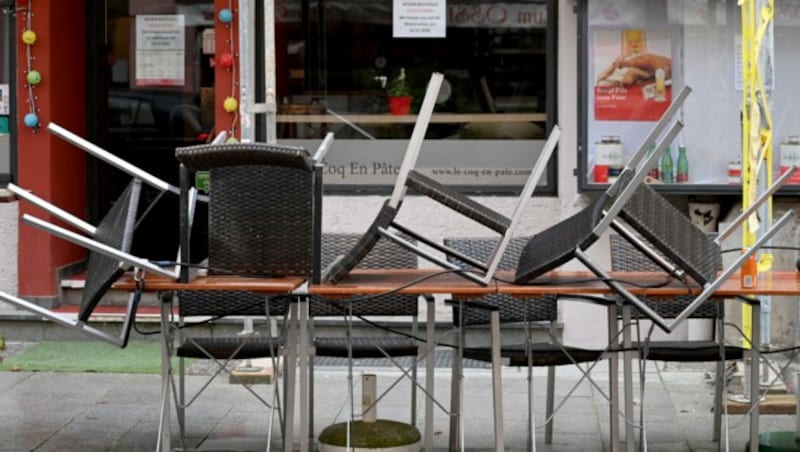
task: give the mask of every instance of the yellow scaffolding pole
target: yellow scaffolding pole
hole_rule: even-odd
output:
[[[774,5],[774,0],[740,0],[742,26],[741,24],[742,96],[742,202],[745,209],[751,205],[758,195],[760,183],[770,186],[772,182],[772,152],[773,148],[772,119],[767,90],[764,81],[761,64],[765,46],[771,46],[771,33]],[[742,242],[743,249],[749,247],[755,242],[760,224],[759,215],[754,213],[743,225]],[[761,338],[752,338],[751,305],[742,305],[743,346],[748,347]],[[758,259],[758,272],[767,271],[772,267],[773,255],[769,252],[761,252]],[[763,220],[770,224],[772,216],[772,203],[771,199],[766,202],[766,216]]]

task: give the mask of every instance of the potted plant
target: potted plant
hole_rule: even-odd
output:
[[[412,98],[411,92],[406,82],[405,68],[401,68],[398,77],[391,82],[388,87],[387,92],[390,111],[393,115],[406,115],[410,113]]]

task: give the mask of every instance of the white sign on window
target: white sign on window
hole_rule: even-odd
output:
[[[136,55],[135,74],[136,86],[183,86],[185,82],[185,32],[183,15],[137,15],[136,20]]]
[[[393,37],[398,38],[441,38],[446,36],[446,0],[428,0],[424,1],[404,0],[393,0]]]

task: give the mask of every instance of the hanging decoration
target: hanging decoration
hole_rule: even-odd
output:
[[[219,49],[216,61],[220,66],[226,70],[231,71],[231,86],[230,93],[223,101],[223,109],[232,116],[230,127],[228,131],[228,143],[233,143],[238,142],[236,135],[236,131],[239,118],[238,115],[237,84],[235,44],[232,23],[234,18],[234,14],[232,6],[232,0],[229,0],[227,8],[220,9],[217,16],[220,22],[224,24],[228,31],[228,35],[226,40],[227,48],[223,49]]]
[[[36,103],[37,97],[35,93],[35,87],[42,82],[42,76],[40,72],[33,69],[35,58],[33,54],[33,47],[37,41],[37,35],[32,28],[32,0],[28,0],[27,4],[23,11],[25,15],[25,28],[21,35],[21,40],[26,46],[26,74],[28,98],[27,100],[29,113],[24,116],[23,123],[34,131],[37,131],[40,125]]]

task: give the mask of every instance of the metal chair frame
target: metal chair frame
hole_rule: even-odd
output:
[[[208,259],[209,273],[220,272],[219,268],[244,275],[303,276],[314,282],[319,281],[320,267],[319,263],[322,187],[322,162],[333,141],[333,135],[329,134],[313,157],[300,148],[260,143],[202,145],[177,149],[176,156],[180,162],[181,224],[180,280],[190,281],[197,273],[192,265],[191,228],[194,221],[191,192],[192,174],[198,171],[209,171],[211,184],[209,196],[209,240]],[[260,355],[276,359],[277,352],[282,349],[288,363],[284,380],[285,413],[281,421],[285,449],[291,450],[292,426],[294,403],[294,362],[298,355],[298,333],[300,341],[300,360],[304,359],[304,334],[297,332],[293,325],[304,325],[305,306],[306,296],[303,289],[292,296],[292,301],[283,314],[289,334],[280,340],[269,337],[256,344]],[[280,400],[275,383],[272,404],[259,397],[263,404],[280,411]],[[238,351],[246,349],[247,345],[226,350],[225,359],[235,358]],[[179,347],[178,352],[201,344],[197,342]],[[239,298],[245,295],[233,293],[219,298]],[[224,354],[208,352],[209,356],[222,360]],[[220,316],[238,314],[234,311],[218,312]],[[243,315],[255,315],[252,309]],[[185,403],[182,394],[178,405]],[[179,294],[178,298],[185,297],[190,294]],[[271,311],[267,309],[260,316]]]
[[[490,346],[469,350],[468,357],[492,363],[492,380],[494,411],[495,447],[498,451],[504,448],[504,431],[502,395],[501,359],[506,358],[504,365],[528,368],[528,450],[536,450],[535,423],[533,409],[533,384],[532,367],[548,367],[545,425],[545,444],[552,444],[554,415],[583,380],[587,379],[605,396],[604,391],[590,378],[590,373],[595,364],[604,356],[604,350],[593,350],[562,346],[556,337],[557,297],[547,296],[537,299],[523,299],[494,293],[477,300],[452,300],[454,325],[459,332],[459,342],[453,362],[453,376],[451,392],[451,411],[459,414],[451,419],[450,436],[451,451],[457,449],[461,438],[463,417],[460,413],[461,399],[462,360],[465,353],[465,342],[466,330],[471,326],[490,325]],[[555,382],[555,365],[573,364],[581,371],[582,376],[556,408],[555,406],[554,388]],[[445,244],[466,254],[481,256],[490,253],[497,239],[488,237],[445,238]],[[501,344],[501,327],[502,323],[524,323],[526,335],[525,342],[521,344]],[[522,248],[527,241],[523,236],[512,239],[499,265],[501,269],[513,269]],[[531,323],[548,321],[547,331],[550,341],[546,344],[532,342]],[[468,269],[470,264],[452,258],[453,263]],[[580,363],[594,363],[584,369]]]
[[[510,218],[496,212],[462,194],[456,192],[415,170],[422,145],[443,78],[442,74],[434,73],[431,78],[391,195],[362,239],[350,254],[333,263],[323,279],[336,283],[346,276],[381,237],[394,241],[423,258],[445,269],[460,270],[454,264],[419,245],[423,244],[435,250],[471,263],[479,271],[475,272],[459,272],[462,276],[483,285],[488,284],[492,279],[505,249],[522,219],[525,208],[547,166],[548,162],[558,143],[561,132],[558,126],[554,127],[523,188],[516,206]],[[501,237],[489,259],[479,259],[464,255],[399,223],[395,219],[409,188],[499,233]],[[408,236],[419,242],[414,244],[401,236]]]
[[[17,185],[10,183],[7,188],[17,196],[70,225],[79,232],[75,232],[29,214],[23,214],[21,221],[90,250],[89,259],[89,272],[81,308],[77,320],[6,293],[0,293],[0,298],[17,307],[42,316],[63,326],[77,329],[83,333],[122,348],[126,347],[142,291],[135,291],[129,298],[121,332],[118,337],[86,324],[95,307],[114,281],[127,268],[132,267],[164,276],[173,277],[171,273],[159,266],[129,253],[136,224],[147,212],[137,217],[143,181],[161,190],[169,190],[168,184],[153,176],[130,165],[120,164],[134,178],[121,197],[124,206],[117,202],[98,226],[94,226]],[[101,159],[121,161],[113,155],[54,123],[49,123],[47,130]],[[109,236],[109,229],[116,231]]]
[[[651,341],[648,334],[643,342],[631,343],[630,332],[625,332],[623,346],[625,350],[638,349],[641,361],[640,407],[644,407],[644,375],[647,360],[670,361],[716,361],[715,380],[713,441],[719,441],[721,437],[723,406],[723,397],[725,390],[724,364],[728,360],[740,360],[746,351],[743,347],[725,344],[724,327],[725,308],[723,303],[713,300],[708,300],[687,318],[708,319],[712,320],[712,339],[679,341],[685,346],[677,350],[676,341]],[[630,242],[620,235],[612,234],[610,240],[612,271],[662,271],[663,269],[640,251]],[[693,296],[681,296],[667,299],[646,297],[645,302],[668,318],[692,300]],[[635,312],[630,305],[623,305],[623,324],[632,326],[634,321],[642,317],[641,313]],[[640,410],[642,441],[645,437],[645,427],[644,410]],[[708,350],[712,342],[717,351],[713,357]],[[625,356],[626,363],[630,362],[632,352],[626,351]],[[625,381],[632,382],[632,375],[626,374]],[[632,366],[627,363],[625,372],[630,371]],[[658,253],[662,259],[668,260],[663,254]],[[632,392],[627,386],[625,392]],[[633,406],[626,406],[630,410]],[[674,353],[668,352],[675,349]]]

